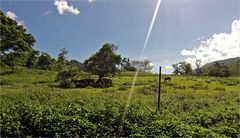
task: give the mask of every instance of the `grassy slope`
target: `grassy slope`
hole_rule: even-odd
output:
[[[188,77],[172,76],[172,82],[166,84],[162,82],[161,108],[161,112],[156,111],[156,93],[158,86],[158,76],[149,74],[140,74],[137,80],[134,90],[131,104],[128,109],[128,113],[123,120],[122,115],[129,93],[133,77],[133,73],[125,73],[113,77],[114,87],[104,89],[98,88],[80,88],[63,89],[56,87],[57,83],[54,82],[55,72],[32,69],[17,68],[13,74],[2,74],[7,70],[1,69],[1,109],[0,113],[1,117],[1,131],[2,136],[22,136],[26,135],[39,136],[54,136],[57,134],[64,136],[90,135],[99,136],[109,135],[134,136],[207,136],[211,135],[218,136],[239,136],[238,130],[240,126],[239,121],[239,105],[240,101],[239,94],[239,87],[240,89],[239,79],[235,77],[225,78],[203,77]]]

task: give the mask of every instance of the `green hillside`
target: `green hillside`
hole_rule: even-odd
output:
[[[205,74],[209,73],[207,72],[212,69],[214,65],[214,64],[219,63],[219,64],[227,66],[228,70],[229,69],[231,77],[232,76],[240,76],[240,57],[235,57],[237,58],[233,58],[222,60],[216,61],[209,63],[206,64],[201,67],[205,73]]]
[[[240,128],[239,117],[239,106],[240,102],[239,91],[240,86],[238,77],[218,78],[213,77],[171,76],[173,81],[166,83],[162,82],[161,108],[160,111],[156,109],[157,102],[158,76],[153,74],[149,74],[141,73],[137,79],[130,104],[126,107],[127,101],[131,87],[134,73],[128,72],[116,75],[113,79],[114,86],[109,88],[94,88],[90,87],[82,88],[71,88],[67,89],[59,88],[55,80],[56,73],[52,71],[46,71],[35,69],[27,69],[22,67],[18,67],[12,72],[5,68],[1,68],[1,94],[0,122],[1,136],[51,136],[64,136],[68,137],[85,136],[97,136],[101,137],[110,136],[155,136],[160,137],[164,136],[171,137],[189,136],[200,137],[205,137],[209,136],[222,137],[226,136],[233,137],[240,137],[239,128]]]

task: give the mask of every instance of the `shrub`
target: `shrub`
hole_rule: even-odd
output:
[[[120,85],[122,86],[119,86],[118,90],[127,90],[128,88],[128,86],[124,85]]]
[[[106,88],[108,89],[103,89],[102,92],[105,93],[115,93],[117,91],[113,88]]]
[[[174,86],[176,84],[170,83],[166,83],[165,86]]]
[[[72,87],[74,86],[72,82],[71,81],[72,79],[77,77],[79,74],[79,69],[77,67],[71,66],[63,66],[59,71],[57,75],[57,76],[56,80],[59,81],[59,86],[62,87],[67,88]]]
[[[191,86],[188,87],[191,88],[195,90],[205,90],[209,89],[208,86],[209,85],[205,85],[202,83],[199,83],[195,84]]]
[[[186,86],[184,85],[176,85],[172,87],[175,89],[186,89]]]
[[[147,95],[151,95],[155,94],[153,90],[150,88],[152,87],[146,86],[143,87],[138,89],[137,92],[137,93]]]
[[[214,89],[214,90],[223,91],[225,91],[225,88],[223,87],[217,87],[215,88]]]

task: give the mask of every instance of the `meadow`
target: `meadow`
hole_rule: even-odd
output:
[[[207,137],[211,136],[218,137],[240,137],[240,124],[239,120],[240,116],[239,107],[240,103],[239,90],[240,86],[238,77],[229,77],[225,78],[221,77],[193,76],[171,76],[172,81],[167,83],[162,82],[161,105],[160,111],[157,107],[158,75],[152,74],[140,73],[134,88],[130,105],[126,109],[126,105],[133,79],[134,73],[128,72],[123,72],[113,77],[113,87],[107,88],[94,88],[90,87],[82,88],[59,88],[58,84],[55,80],[56,73],[52,71],[47,71],[35,69],[28,69],[21,67],[17,67],[13,72],[5,68],[1,68],[1,89],[0,128],[2,137],[9,136],[63,136],[72,137],[95,136],[105,137],[106,136],[137,136],[170,137]]]

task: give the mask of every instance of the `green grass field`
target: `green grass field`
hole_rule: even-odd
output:
[[[134,88],[131,102],[129,107],[125,108],[133,80],[134,73],[122,73],[112,78],[114,86],[109,88],[94,88],[90,87],[84,88],[73,88],[65,89],[57,87],[57,82],[54,81],[56,73],[51,71],[46,71],[34,69],[27,69],[18,67],[14,72],[10,72],[3,68],[1,70],[1,97],[0,120],[1,136],[77,136],[81,137],[86,136],[133,136],[178,137],[182,136],[191,137],[205,137],[209,136],[224,137],[240,137],[240,124],[239,120],[240,116],[239,108],[240,102],[240,86],[238,77],[218,78],[212,77],[172,76],[172,81],[168,83],[162,82],[161,107],[160,111],[156,109],[157,105],[158,75],[140,73]],[[122,115],[126,109],[126,114]]]

